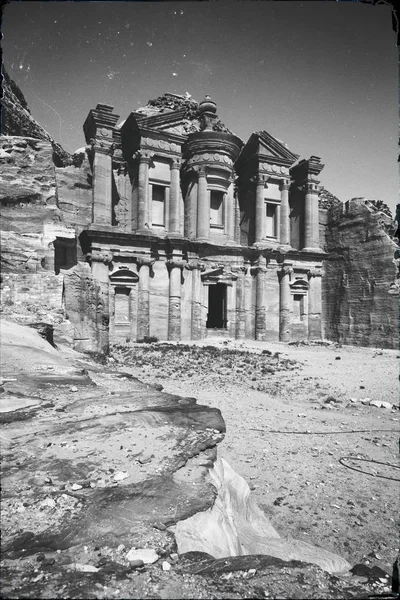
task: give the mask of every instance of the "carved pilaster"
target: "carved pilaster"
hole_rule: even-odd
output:
[[[197,213],[197,239],[200,241],[209,241],[210,217],[210,206],[207,189],[206,168],[196,168],[198,179]]]
[[[321,321],[322,303],[321,292],[322,276],[322,268],[315,267],[310,269],[308,274],[309,278],[308,307],[308,340],[319,340],[322,336],[322,325]]]
[[[180,174],[181,160],[178,158],[174,158],[171,163],[171,176],[170,193],[169,216],[169,220],[168,225],[169,233],[175,236],[180,234]]]
[[[284,265],[278,272],[280,283],[280,304],[279,327],[279,337],[280,341],[290,341],[291,317],[293,309],[292,302],[292,298],[290,290],[290,281],[293,273],[293,269],[291,265]]]
[[[181,274],[186,262],[182,260],[171,259],[167,261],[167,267],[169,271],[169,302],[168,325],[168,339],[170,340],[177,341],[181,339]]]

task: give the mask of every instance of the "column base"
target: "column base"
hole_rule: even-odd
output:
[[[209,243],[210,241],[211,240],[207,237],[196,237],[194,240],[194,241],[199,242],[205,242]]]
[[[169,232],[165,237],[165,239],[183,239],[184,236],[180,233],[179,232],[175,233],[173,232]]]
[[[139,229],[134,233],[141,235],[148,235],[152,236],[157,237],[157,234],[150,229],[144,228],[140,229]]]
[[[300,250],[303,252],[320,253],[325,253],[325,252],[322,248],[312,247],[307,247]]]

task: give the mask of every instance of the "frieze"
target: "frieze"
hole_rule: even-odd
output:
[[[268,172],[276,174],[280,173],[283,174],[287,174],[289,173],[289,169],[287,167],[275,165],[271,165],[267,163],[261,163],[260,166],[260,170],[265,171],[263,172]]]
[[[160,139],[148,138],[142,138],[141,145],[145,147],[153,149],[157,149],[168,152],[173,152],[180,153],[181,149],[179,145],[173,142],[169,142],[165,140]]]
[[[216,153],[206,153],[202,154],[195,154],[192,158],[188,160],[186,164],[189,166],[194,164],[203,163],[222,163],[227,166],[232,167],[233,166],[233,162],[231,158],[224,154]]]

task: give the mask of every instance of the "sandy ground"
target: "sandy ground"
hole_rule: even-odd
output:
[[[116,348],[113,354],[117,364],[144,381],[162,383],[166,392],[197,397],[199,402],[219,407],[227,424],[227,434],[217,450],[249,484],[259,503],[281,535],[293,537],[324,547],[343,556],[352,564],[361,562],[370,566],[377,565],[389,572],[399,550],[397,523],[400,473],[398,459],[399,413],[396,406],[398,402],[398,356],[396,351],[351,347],[274,344],[258,342],[208,340],[198,345],[212,345],[225,350],[245,350],[257,358],[263,351],[272,353],[268,360],[277,367],[262,374],[241,355],[233,361],[228,353],[214,358],[211,367],[206,363],[188,371],[185,352],[169,352],[164,363],[162,346],[134,345],[129,358],[123,350]],[[364,404],[360,401],[380,400],[396,405],[391,409]],[[351,469],[341,464],[340,459],[350,456],[359,460],[343,460]],[[287,360],[296,362],[287,363],[288,370],[278,370]]]

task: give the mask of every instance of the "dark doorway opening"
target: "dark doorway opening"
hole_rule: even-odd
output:
[[[60,269],[64,269],[68,270],[77,264],[77,247],[75,238],[57,238],[54,242],[54,260],[55,274],[59,274]]]
[[[206,326],[208,328],[226,329],[227,325],[226,312],[226,285],[223,284],[209,285],[208,310],[208,316]]]

